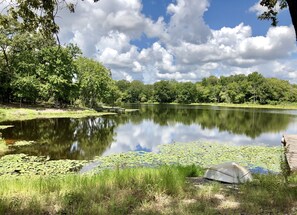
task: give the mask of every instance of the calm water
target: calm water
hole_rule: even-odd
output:
[[[225,108],[202,106],[158,105],[144,105],[140,106],[134,105],[129,108],[140,108],[139,112],[130,113],[117,116],[95,117],[79,119],[40,119],[23,121],[7,122],[0,123],[5,124],[14,125],[14,127],[3,130],[3,137],[9,145],[18,140],[23,140],[34,141],[38,143],[30,146],[14,147],[12,153],[25,153],[31,155],[48,155],[53,159],[91,159],[95,156],[105,155],[116,153],[139,150],[148,151],[158,151],[158,145],[163,143],[186,142],[202,139],[209,141],[224,142],[229,142],[238,145],[264,145],[275,146],[280,145],[280,140],[283,133],[294,134],[297,130],[297,112],[286,110],[274,110],[231,108]]]

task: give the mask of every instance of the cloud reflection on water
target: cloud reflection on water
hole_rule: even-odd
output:
[[[259,137],[253,138],[240,134],[233,134],[228,131],[221,131],[217,128],[209,129],[200,127],[201,125],[194,124],[190,125],[186,125],[182,123],[178,123],[165,126],[161,126],[155,123],[151,120],[143,120],[141,123],[136,125],[130,122],[130,123],[119,126],[116,130],[117,135],[114,142],[112,143],[110,148],[105,151],[103,155],[106,155],[130,151],[138,151],[142,149],[157,152],[159,144],[168,144],[176,142],[189,142],[199,140],[203,140],[213,142],[228,143],[238,145],[261,145],[276,146],[280,145],[280,138],[283,133],[295,133],[297,129],[296,119],[293,123],[290,123],[288,127],[275,133],[271,132],[262,133]]]

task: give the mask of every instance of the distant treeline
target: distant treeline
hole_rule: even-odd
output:
[[[169,81],[161,81],[157,82],[152,85],[146,85],[139,81],[134,81],[130,82],[123,80],[117,81],[116,84],[122,93],[122,101],[127,103],[148,102],[170,103],[174,102],[187,104],[188,103],[234,103],[238,104],[243,103],[274,104],[285,102],[297,102],[297,85],[293,85],[286,81],[274,78],[266,78],[257,72],[254,72],[248,75],[234,75],[227,77],[222,76],[219,78],[212,76],[205,78],[200,82],[193,83],[191,82],[178,82],[173,80]]]

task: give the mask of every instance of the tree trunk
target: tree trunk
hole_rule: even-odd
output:
[[[294,25],[296,39],[297,41],[297,0],[286,0],[286,2],[288,3],[289,11],[291,16],[293,27]]]

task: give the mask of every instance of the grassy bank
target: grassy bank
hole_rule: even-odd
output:
[[[201,183],[197,178],[189,178],[203,175],[203,170],[195,166],[163,166],[156,169],[146,168],[107,170],[97,175],[72,175],[61,177],[25,177],[14,179],[0,178],[1,189],[0,194],[0,214],[116,214],[294,214],[297,201],[297,190],[293,187],[297,186],[297,175],[290,176],[288,184],[284,183],[283,177],[279,175],[255,176],[254,182],[237,186],[229,186],[214,182]]]
[[[297,109],[297,104],[295,103],[286,103],[273,105],[267,104],[263,105],[259,104],[248,103],[240,104],[222,103],[194,103],[189,105],[200,105],[211,106],[228,107],[246,108],[255,108],[272,109]]]
[[[261,105],[263,104],[245,103],[241,104],[225,103],[195,103],[187,104],[173,103],[169,103],[172,105],[180,105],[199,106],[212,106],[225,107],[244,108],[254,108],[273,109],[297,109],[297,103],[286,103],[271,105],[272,104],[267,104]],[[153,102],[149,103],[142,103],[151,105],[155,104],[156,105],[161,104],[157,102]]]
[[[3,121],[27,120],[31,119],[42,118],[78,118],[92,116],[99,116],[111,114],[115,114],[113,113],[101,112],[97,112],[93,110],[89,110],[69,109],[55,109],[33,108],[20,108],[4,107],[0,107],[0,122]]]

